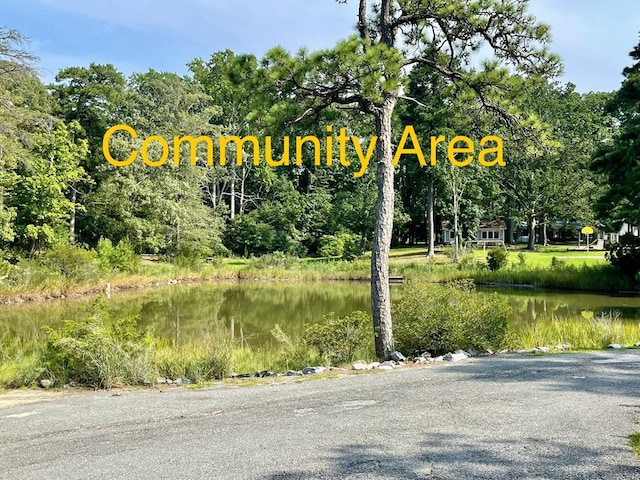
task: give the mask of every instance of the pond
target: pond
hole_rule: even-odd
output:
[[[299,337],[307,324],[320,321],[329,312],[345,315],[355,310],[371,311],[368,282],[224,282],[189,285],[182,284],[139,291],[115,292],[107,302],[109,310],[116,316],[140,315],[141,325],[152,327],[154,332],[172,345],[184,345],[223,330],[237,341],[256,347],[272,347],[275,342],[269,331],[277,324],[292,337]],[[543,318],[569,318],[618,317],[624,320],[640,320],[640,297],[632,297],[526,289],[480,287],[479,291],[489,294],[495,291],[506,297],[513,309],[511,324],[535,322]],[[93,298],[83,298],[4,306],[0,307],[0,339],[36,338],[42,335],[42,326],[60,326],[64,319],[80,319],[87,316]],[[402,285],[393,285],[392,298],[398,298],[402,292]]]

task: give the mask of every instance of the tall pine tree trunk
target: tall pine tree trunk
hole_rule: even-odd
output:
[[[427,198],[426,221],[428,234],[427,239],[427,244],[428,248],[427,257],[435,257],[435,222],[434,205],[435,201],[434,184],[433,178],[428,180],[427,189]]]
[[[231,182],[230,205],[230,218],[232,221],[235,217],[236,211],[236,194],[235,190],[236,178],[235,165],[231,170]]]
[[[376,117],[376,132],[378,137],[377,150],[377,164],[378,196],[376,222],[373,244],[371,266],[371,293],[376,355],[381,359],[385,359],[394,351],[389,280],[389,257],[393,228],[394,204],[394,168],[392,164],[392,115],[397,101],[396,97],[390,97],[385,100]]]
[[[528,237],[528,241],[527,250],[531,251],[535,251],[535,235],[536,221],[534,213],[530,213],[527,218]]]

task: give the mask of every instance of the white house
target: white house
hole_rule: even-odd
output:
[[[491,221],[480,221],[475,239],[471,238],[467,240],[473,240],[491,245],[492,244],[500,244],[504,242],[506,237],[506,224],[499,220],[493,220]],[[454,232],[453,227],[450,222],[442,222],[442,242],[446,244],[453,243],[454,239]]]

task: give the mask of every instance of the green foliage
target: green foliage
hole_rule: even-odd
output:
[[[337,365],[356,360],[357,355],[374,351],[372,341],[373,337],[372,322],[370,315],[360,311],[356,311],[344,317],[338,317],[333,313],[324,316],[322,322],[307,327],[304,336],[304,341],[309,345],[317,349],[320,354],[332,365]]]
[[[564,319],[553,316],[537,318],[534,323],[514,326],[509,333],[509,342],[511,347],[515,349],[528,349],[543,346],[551,347],[563,344],[569,345],[572,350],[590,350],[603,349],[612,343],[618,343],[622,345],[631,345],[635,343],[640,334],[640,325],[636,322],[625,321],[621,319],[614,313],[600,315],[590,319],[581,317]]]
[[[634,433],[630,435],[629,436],[629,444],[631,447],[635,455],[639,458],[640,458],[640,433]]]
[[[562,269],[562,268],[566,267],[567,264],[565,260],[559,259],[558,257],[554,256],[553,256],[551,260],[551,264],[550,266],[552,270]]]
[[[397,348],[405,354],[416,355],[426,350],[437,355],[458,349],[470,349],[475,350],[498,349],[505,344],[507,332],[507,318],[511,310],[504,298],[500,298],[497,294],[491,296],[481,295],[474,291],[474,286],[469,280],[450,282],[444,286],[431,285],[424,282],[411,282],[406,285],[400,300],[393,305],[394,330]]]
[[[0,387],[13,388],[17,388],[34,385],[39,378],[46,372],[41,361],[41,353],[42,347],[37,338],[32,343],[28,343],[21,339],[0,338]]]
[[[518,266],[522,268],[526,267],[526,257],[523,252],[519,252],[518,255]]]
[[[82,248],[65,244],[61,244],[54,247],[43,255],[41,264],[55,272],[59,272],[65,277],[74,281],[83,282],[96,281],[99,277],[99,264],[97,256],[95,252],[86,250]]]
[[[43,376],[51,379],[58,385],[71,382],[96,388],[108,388],[123,384],[148,384],[154,380],[155,371],[152,359],[153,339],[148,331],[138,331],[136,317],[127,317],[120,319],[113,319],[106,309],[104,302],[99,300],[93,306],[87,320],[77,321],[67,320],[61,329],[46,328],[47,340],[42,359],[46,372]]]
[[[595,172],[604,174],[606,181],[606,188],[594,208],[600,217],[615,222],[625,221],[636,226],[640,221],[640,189],[638,179],[640,172],[640,162],[638,161],[640,150],[640,43],[629,53],[635,63],[622,71],[625,78],[620,89],[616,92],[607,105],[607,109],[613,118],[613,123],[620,125],[616,136],[603,145],[593,154],[591,167]]]
[[[267,254],[254,258],[250,260],[249,266],[256,269],[272,269],[279,268],[288,269],[294,266],[299,260],[295,257],[291,256],[279,251]]]
[[[488,251],[487,258],[487,263],[490,270],[493,271],[499,270],[507,265],[508,261],[509,252],[505,249],[500,247],[494,247]]]
[[[360,239],[357,235],[348,233],[340,233],[336,235],[325,235],[320,240],[320,247],[318,251],[318,254],[323,257],[339,257],[345,260],[352,260],[360,256]]]
[[[187,378],[194,382],[200,382],[224,378],[231,372],[233,348],[232,342],[228,338],[228,332],[218,332],[215,338],[210,338],[203,342],[193,345],[187,345],[176,348],[165,347],[157,347],[153,355],[155,365],[159,375],[173,380]]]
[[[141,257],[135,253],[132,245],[126,240],[122,240],[114,247],[110,239],[101,238],[98,243],[96,249],[97,256],[101,266],[105,270],[109,271],[114,270],[131,273],[135,273],[139,271],[141,264]]]
[[[315,352],[302,342],[296,342],[287,335],[277,323],[271,331],[271,333],[280,346],[280,361],[274,367],[280,370],[300,370],[308,366],[317,365],[321,359]]]
[[[640,270],[640,238],[630,233],[626,233],[620,237],[619,242],[609,246],[605,257],[611,264],[619,269],[625,276],[634,277]]]
[[[332,235],[324,235],[320,240],[320,247],[318,251],[318,254],[323,257],[342,257],[344,250],[344,239],[338,236]]]

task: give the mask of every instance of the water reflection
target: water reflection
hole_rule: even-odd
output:
[[[253,346],[269,347],[275,345],[270,330],[278,323],[288,335],[299,337],[307,324],[320,321],[324,315],[330,312],[345,316],[355,310],[371,311],[368,282],[230,282],[192,285],[177,285],[143,291],[125,292],[114,292],[108,303],[109,309],[117,316],[140,315],[142,325],[150,327],[171,345],[183,345],[223,331],[237,341]],[[636,321],[640,320],[640,297],[628,297],[526,289],[480,288],[480,292],[496,292],[507,297],[514,312],[509,322],[514,326],[532,323],[543,319],[584,318],[586,322],[593,317],[609,316]],[[63,319],[80,319],[87,316],[87,308],[93,300],[87,298],[80,300],[66,300],[0,307],[0,338],[34,338],[42,335],[42,326],[61,326]],[[392,286],[392,298],[397,299],[402,293],[402,286]]]

